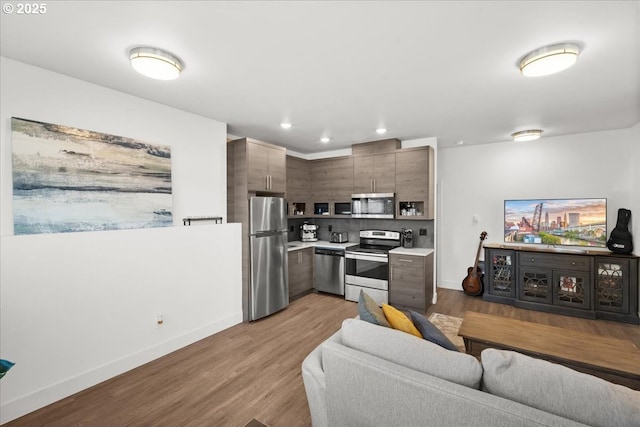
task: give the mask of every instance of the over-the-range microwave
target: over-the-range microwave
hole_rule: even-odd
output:
[[[368,193],[366,194],[352,194],[352,199],[351,214],[352,218],[394,218],[395,206],[395,197],[394,193]]]

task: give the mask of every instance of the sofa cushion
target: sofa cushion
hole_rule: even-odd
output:
[[[594,426],[623,426],[640,425],[640,392],[618,385],[610,383],[594,376],[578,372],[564,366],[533,358],[516,352],[493,349],[486,349],[480,354],[484,371],[483,381],[484,389],[490,393],[522,403],[526,405],[583,423]]]
[[[423,338],[422,334],[418,330],[407,316],[399,310],[387,304],[383,304],[382,309],[387,320],[393,329],[396,329],[410,334],[415,336],[419,338]]]
[[[361,319],[380,326],[391,327],[387,320],[383,311],[371,297],[365,292],[362,289],[360,292],[358,304],[358,312]]]
[[[458,352],[459,351],[455,344],[448,339],[439,329],[424,316],[414,311],[410,310],[410,314],[412,322],[419,331],[423,337],[425,339],[449,350]]]
[[[381,327],[356,319],[347,319],[343,322],[341,331],[343,344],[349,347],[406,367],[462,385],[478,389],[482,375],[482,367],[480,363],[475,357],[462,353],[451,352],[431,342],[394,329]]]

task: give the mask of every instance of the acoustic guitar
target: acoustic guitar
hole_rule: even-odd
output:
[[[467,275],[462,282],[462,287],[465,294],[472,296],[477,296],[483,294],[483,275],[481,270],[478,266],[479,258],[483,242],[487,235],[487,231],[483,231],[480,236],[480,240],[475,260],[473,267],[469,267],[467,271]]]

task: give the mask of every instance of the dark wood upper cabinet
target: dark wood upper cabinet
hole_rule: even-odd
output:
[[[251,191],[263,192],[284,193],[286,190],[286,151],[284,148],[262,142],[256,140],[246,139],[247,156],[248,190]]]
[[[391,193],[395,192],[396,186],[396,153],[388,153],[366,156],[354,156],[354,182],[353,193]]]
[[[434,172],[434,151],[432,147],[422,147],[399,149],[399,140],[393,139],[353,145],[353,155],[349,156],[312,160],[305,160],[286,155],[286,197],[289,204],[289,216],[307,216],[326,215],[340,217],[348,216],[352,194],[367,193],[395,193],[397,218],[418,220],[433,219],[435,187]],[[249,174],[254,174],[256,186],[270,182],[263,177],[272,173],[271,169],[250,169]],[[257,153],[254,157],[261,163],[273,164],[266,153]]]
[[[421,147],[417,148],[399,150],[395,153],[396,171],[396,189],[397,217],[405,219],[434,219],[434,197],[435,193],[434,164],[433,147]]]
[[[311,161],[311,195],[313,201],[322,202],[350,201],[353,189],[354,169],[354,159],[350,157],[343,157],[315,160]]]
[[[309,162],[306,160],[291,156],[286,156],[287,179],[286,192],[286,199],[290,202],[303,202],[310,200],[311,186],[311,175]]]

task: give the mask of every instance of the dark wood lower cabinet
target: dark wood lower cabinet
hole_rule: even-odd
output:
[[[483,300],[511,304],[519,307],[554,313],[594,319],[598,318],[630,323],[639,324],[638,309],[638,264],[640,257],[633,255],[623,255],[585,250],[583,253],[568,254],[559,249],[542,249],[527,247],[487,244],[485,248],[485,289]]]
[[[424,256],[420,255],[412,255],[396,254],[390,253],[389,258],[390,277],[389,284],[389,294],[388,296],[389,304],[403,308],[412,309],[424,314],[432,303],[433,293],[433,253]]]
[[[288,269],[289,293],[290,301],[300,297],[312,291],[313,287],[313,272],[314,248],[306,248],[304,249],[293,250],[288,252]]]

